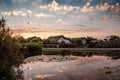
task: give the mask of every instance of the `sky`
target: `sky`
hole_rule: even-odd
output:
[[[98,38],[103,38],[106,36],[112,35],[116,35],[120,36],[120,0],[0,0],[0,17],[4,16],[7,21],[7,26],[12,30],[14,35],[20,35],[25,37],[26,38],[32,36],[38,36],[42,38],[46,38],[50,36],[60,35],[64,35],[64,36],[73,38],[74,37],[83,37],[90,36]]]

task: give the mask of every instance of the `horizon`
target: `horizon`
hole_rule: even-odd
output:
[[[86,36],[94,37],[99,39],[103,39],[107,36],[114,35],[120,36],[120,0],[98,0],[100,1],[92,0],[33,0],[35,1],[29,0],[0,0],[0,16],[4,16],[7,20],[8,18],[7,25],[12,30],[14,35],[20,35],[26,38],[29,37],[34,36],[41,37],[42,39],[46,38],[50,36],[63,35],[66,37],[74,38],[77,37],[88,37]]]
[[[15,35],[16,34],[12,34],[13,37],[22,37],[26,39],[30,37],[40,37],[38,38],[45,39],[46,39],[52,36],[60,36],[64,36],[64,37],[72,39],[77,38],[85,38],[89,37],[96,38],[98,40],[103,40],[108,37],[112,36],[116,36],[120,37],[120,36],[116,35],[111,35],[100,38],[95,37],[91,36],[84,36],[72,37],[66,36],[61,34],[61,35],[60,34],[56,35],[49,35],[51,36],[47,35],[47,37],[42,36],[44,37],[42,37],[38,35],[39,36],[35,35],[32,35],[30,36],[28,34],[29,33],[21,33],[24,34],[24,35],[25,36],[23,36],[19,34]],[[26,36],[25,35],[27,35],[29,36]],[[32,32],[31,34],[33,34]]]

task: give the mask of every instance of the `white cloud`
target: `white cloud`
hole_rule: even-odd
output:
[[[59,19],[55,21],[58,23],[64,21],[61,19]]]
[[[105,11],[111,11],[118,12],[120,10],[120,6],[119,3],[116,3],[116,5],[110,5],[107,3],[102,4],[96,5],[96,9],[98,10]]]
[[[51,11],[60,11],[58,10],[70,11],[74,9],[79,9],[79,7],[73,6],[62,6],[58,4],[55,0],[53,0],[50,4],[47,5],[43,5],[38,8],[43,9],[47,9]]]
[[[50,15],[42,13],[38,13],[40,14],[35,14],[35,16],[41,18],[42,17],[46,18],[51,17],[56,17],[54,15]]]
[[[94,10],[93,6],[91,6],[90,2],[87,2],[85,6],[80,10],[83,12],[92,12]]]
[[[21,3],[29,1],[27,0],[13,0],[11,1],[15,3],[16,2],[17,2]]]
[[[16,11],[16,13],[17,13],[21,16],[22,16],[26,17],[27,15],[28,14],[22,11]]]
[[[10,15],[15,16],[21,16],[25,17],[30,16],[32,15],[32,11],[30,10],[25,11],[21,11],[11,10],[13,11],[6,12],[2,12],[3,15],[12,16]]]
[[[61,9],[61,5],[60,7],[59,4],[54,0],[50,3],[51,4],[41,6],[38,8],[43,9],[48,9],[49,7],[50,11],[56,11]]]
[[[28,15],[27,13],[27,15],[28,17],[32,16],[32,11],[31,10],[27,10]]]
[[[63,9],[66,11],[70,11],[75,9],[79,9],[79,7],[67,6],[63,6]]]
[[[33,12],[31,10],[27,10],[27,12],[31,14]]]

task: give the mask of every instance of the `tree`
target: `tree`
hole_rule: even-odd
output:
[[[72,40],[73,43],[79,45],[77,46],[83,47],[85,45],[82,43],[82,39],[81,38],[77,38]]]
[[[58,43],[57,40],[50,40],[50,43],[53,44],[57,44]]]
[[[22,43],[26,43],[27,41],[24,37],[19,35],[16,35],[12,38],[15,38],[18,42]]]
[[[90,37],[88,36],[86,39],[89,44],[90,42],[90,41],[94,40],[98,40],[96,38]]]
[[[103,40],[107,41],[116,40],[120,39],[120,37],[115,35],[110,35],[112,36],[108,36]]]
[[[6,27],[6,21],[3,16],[2,19],[0,21],[0,80],[23,80],[22,72],[19,68],[20,65],[23,61],[23,56],[20,51],[21,46],[19,44],[15,39],[11,37],[12,33],[9,28]]]

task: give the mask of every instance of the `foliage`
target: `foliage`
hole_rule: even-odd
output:
[[[11,37],[11,33],[10,29],[5,26],[6,19],[5,21],[3,17],[1,21],[0,19],[0,80],[23,80],[22,72],[20,71],[19,66],[23,61],[23,56],[20,51],[21,46],[19,44],[15,39]]]
[[[107,41],[116,40],[120,39],[120,37],[115,35],[110,35],[112,36],[108,36],[103,40]]]
[[[81,39],[77,39],[73,41],[75,42],[74,43],[78,44],[79,45],[83,45],[82,42],[82,40]]]
[[[53,44],[57,44],[58,43],[57,40],[50,40],[50,43]]]
[[[40,55],[42,51],[42,44],[40,43],[35,42],[31,42],[29,43],[22,43],[23,47],[22,50],[24,54],[25,57],[33,56],[38,55]]]
[[[96,40],[98,39],[91,37],[88,36],[86,39],[88,44],[89,43],[91,42],[89,41]]]
[[[41,43],[41,40],[38,38],[40,37],[36,38],[35,38],[30,41],[30,42]]]
[[[28,47],[28,48],[30,55],[30,56],[39,55],[40,55],[42,49],[40,44],[36,43],[30,43]]]
[[[15,38],[18,42],[23,43],[27,42],[27,41],[23,36],[17,35],[12,38]]]

